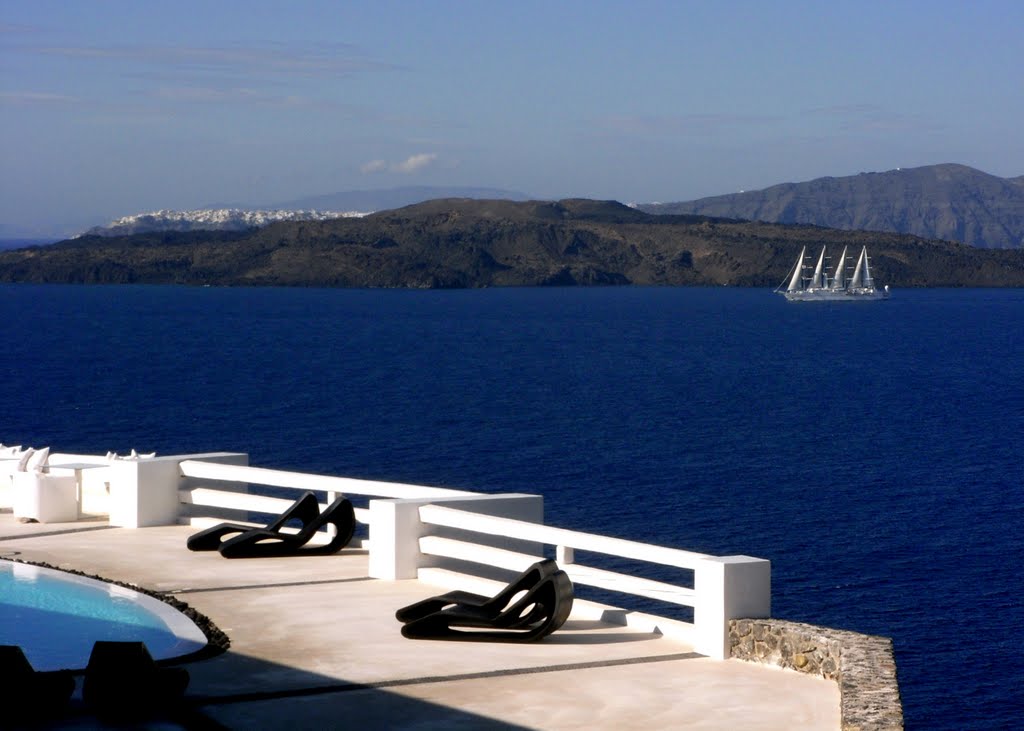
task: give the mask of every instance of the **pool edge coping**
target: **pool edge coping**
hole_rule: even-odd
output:
[[[1,560],[52,570],[120,587],[154,599],[173,608],[190,620],[206,638],[206,645],[194,651],[173,657],[154,660],[156,664],[162,666],[175,665],[209,659],[221,655],[230,648],[230,638],[208,617],[173,595],[126,582],[112,579],[78,570],[61,567],[45,562],[32,561],[11,557],[5,557]],[[76,674],[83,672],[85,668],[71,671]]]

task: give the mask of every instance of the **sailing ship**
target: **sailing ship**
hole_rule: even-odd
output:
[[[802,250],[792,272],[787,279],[776,291],[784,296],[790,301],[863,301],[889,298],[889,287],[877,288],[871,275],[869,260],[865,245],[857,259],[852,275],[846,277],[847,257],[847,247],[844,248],[831,278],[827,275],[826,258],[826,249],[823,247],[811,274],[806,273],[812,270],[806,261],[806,245]]]

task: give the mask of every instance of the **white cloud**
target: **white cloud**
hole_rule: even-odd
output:
[[[388,169],[388,164],[383,160],[378,159],[367,162],[360,167],[360,171],[365,174],[372,174],[382,172]]]
[[[438,158],[437,154],[431,153],[420,153],[411,156],[400,162],[390,163],[378,159],[370,161],[361,166],[360,171],[365,174],[373,174],[387,171],[404,174],[411,174],[419,171],[433,164]]]
[[[437,159],[437,155],[432,153],[420,153],[409,157],[404,161],[391,166],[393,171],[406,174],[413,173],[430,165]]]

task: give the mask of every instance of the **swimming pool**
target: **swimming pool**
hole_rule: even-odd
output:
[[[95,640],[144,641],[154,659],[172,658],[194,652],[206,646],[207,638],[189,618],[171,606],[154,598],[120,586],[38,566],[0,560],[0,645],[20,645],[36,670],[85,669]]]

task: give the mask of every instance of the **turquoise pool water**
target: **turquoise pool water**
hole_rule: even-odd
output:
[[[98,640],[143,641],[155,659],[171,658],[197,651],[207,644],[206,636],[190,619],[166,603],[123,587],[41,567],[0,560],[0,644],[21,646],[36,670],[83,669],[86,665],[94,642]]]

